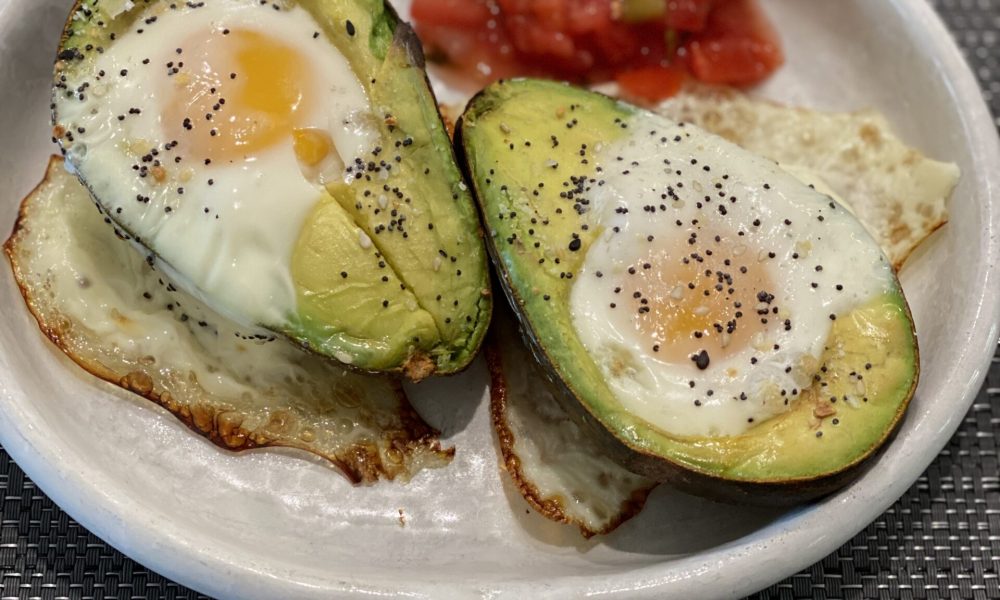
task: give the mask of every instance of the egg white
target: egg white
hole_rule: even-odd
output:
[[[570,308],[576,333],[602,371],[616,398],[629,412],[670,433],[680,435],[736,435],[790,408],[798,394],[811,384],[834,318],[891,289],[895,282],[891,267],[863,226],[831,198],[812,189],[774,163],[690,125],[676,124],[656,116],[640,115],[628,122],[630,135],[604,146],[598,154],[600,185],[594,188],[591,219],[603,231],[589,248],[571,292]],[[744,234],[738,237],[748,253],[733,262],[759,262],[775,285],[773,306],[780,308],[779,320],[790,319],[791,327],[772,326],[726,358],[714,357],[704,370],[691,360],[671,361],[652,348],[648,336],[637,334],[633,313],[622,302],[630,296],[628,268],[646,254],[651,236],[673,248],[684,248],[691,232],[710,231],[715,227]],[[662,197],[668,185],[678,197]],[[755,306],[744,308],[753,318]]]
[[[443,467],[450,462],[452,451],[441,447],[392,380],[343,370],[331,362],[283,340],[246,339],[242,330],[180,290],[175,290],[113,233],[93,206],[88,190],[63,170],[62,161],[52,160],[45,179],[23,202],[19,226],[6,245],[22,293],[43,332],[60,331],[52,340],[76,363],[114,385],[148,397],[230,450],[267,446],[295,447],[328,459],[350,479],[371,483],[378,479],[405,480],[425,468]],[[188,446],[163,447],[164,452],[188,453]],[[94,385],[89,378],[78,382],[83,391]]]
[[[80,80],[66,83],[77,99],[60,103],[61,121],[68,124],[74,142],[67,157],[109,213],[144,246],[153,248],[186,290],[211,301],[214,308],[243,324],[280,325],[296,310],[296,296],[290,268],[295,242],[307,216],[322,194],[322,181],[304,176],[290,138],[243,161],[214,161],[207,166],[199,156],[186,155],[183,143],[169,152],[163,146],[171,141],[163,120],[167,71],[165,64],[184,60],[176,46],[195,31],[216,31],[223,27],[259,32],[282,41],[307,59],[306,70],[318,83],[312,111],[304,116],[304,125],[329,132],[338,154],[348,160],[363,155],[377,143],[377,129],[370,124],[371,104],[347,61],[305,9],[295,6],[275,10],[254,0],[211,0],[203,3],[163,3],[140,15],[129,31],[121,35],[100,54]],[[158,147],[157,157],[168,174],[166,183],[135,176],[136,157]]]

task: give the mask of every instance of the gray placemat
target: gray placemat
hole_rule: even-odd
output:
[[[814,598],[819,599],[898,599],[947,598],[977,600],[1000,600],[1000,465],[997,458],[1000,447],[1000,351],[977,398],[958,431],[936,460],[896,504],[841,548],[817,564],[753,596],[755,600]],[[1000,117],[1000,0],[931,0],[970,62],[995,117]]]
[[[956,435],[924,474],[896,504],[844,546],[820,562],[754,596],[758,599],[894,599],[951,598],[967,600],[1000,600],[1000,390],[1000,354],[994,361],[985,385]],[[68,517],[32,483],[0,447],[0,598],[82,599],[131,598],[193,599],[206,597],[177,584],[127,558]],[[985,97],[997,116],[1000,109],[1000,0],[937,0],[933,2],[957,38],[982,85]]]
[[[1000,600],[1000,465],[997,458],[1000,445],[1000,355],[999,351],[994,358],[984,386],[958,431],[936,460],[899,501],[849,542],[820,562],[754,596],[760,600],[787,600],[803,598],[832,599],[891,599],[952,598],[966,600]]]

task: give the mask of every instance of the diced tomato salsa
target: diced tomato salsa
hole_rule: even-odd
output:
[[[687,56],[690,69],[695,77],[708,83],[746,85],[757,83],[767,77],[781,65],[784,59],[777,33],[765,15],[757,5],[756,0],[729,0],[719,3],[710,15],[704,29],[690,37],[687,43]]]
[[[716,84],[751,85],[765,79],[781,65],[784,59],[778,35],[756,0],[412,0],[412,16],[430,60],[449,65],[480,84],[510,76],[550,76],[582,83],[617,82],[625,95],[640,101],[657,101],[678,92],[688,74],[698,80]]]

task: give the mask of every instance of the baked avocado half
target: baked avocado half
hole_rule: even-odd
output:
[[[120,235],[133,241],[171,281],[244,327],[239,334],[263,342],[280,335],[358,370],[403,373],[412,379],[455,372],[467,366],[480,347],[491,313],[486,252],[474,203],[454,160],[453,149],[425,75],[422,49],[413,32],[383,0],[306,0],[262,3],[251,0],[213,0],[201,2],[78,0],[70,13],[59,50],[53,89],[54,136],[66,159]]]
[[[760,503],[789,503],[817,497],[844,485],[892,434],[900,421],[918,381],[918,350],[912,319],[893,270],[876,242],[846,209],[769,161],[688,124],[678,123],[608,97],[562,84],[528,79],[497,82],[473,98],[457,126],[456,143],[487,227],[487,240],[501,281],[537,359],[565,393],[565,403],[611,456],[635,472],[716,499]]]

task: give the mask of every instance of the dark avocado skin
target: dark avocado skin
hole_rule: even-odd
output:
[[[792,424],[812,414],[810,404],[752,428],[736,442],[753,454],[754,448],[766,449],[767,442],[778,439],[789,454],[816,454],[820,468],[788,469],[778,477],[768,472],[766,461],[759,468],[734,466],[725,452],[713,453],[714,438],[678,438],[636,420],[626,421],[606,407],[613,403],[603,381],[592,378],[579,365],[590,361],[589,356],[566,352],[576,334],[564,325],[568,285],[534,272],[537,256],[551,256],[554,249],[542,247],[533,255],[532,245],[511,243],[513,232],[527,239],[528,222],[518,221],[526,205],[517,205],[512,196],[497,193],[500,184],[512,189],[533,187],[519,177],[520,160],[496,155],[506,149],[508,139],[496,144],[494,136],[505,136],[503,129],[516,130],[506,138],[530,137],[534,147],[551,133],[559,135],[570,154],[579,147],[574,143],[566,143],[563,108],[572,105],[612,111],[609,115],[638,110],[615,103],[605,97],[565,85],[529,80],[514,80],[495,83],[472,98],[456,128],[455,140],[460,164],[473,187],[487,230],[487,242],[499,283],[515,312],[527,347],[562,394],[563,404],[576,421],[596,438],[607,454],[631,471],[713,500],[746,504],[792,505],[827,495],[858,478],[897,429],[917,383],[920,362],[909,308],[898,289],[857,316],[858,325],[882,324],[897,337],[900,346],[891,351],[897,355],[881,375],[877,364],[869,375],[873,379],[884,378],[886,392],[857,409],[859,424],[869,412],[878,417],[879,427],[870,430],[859,425],[842,456],[822,456],[821,442],[835,440],[839,430],[825,425],[826,439],[819,437],[813,428],[787,426],[782,430],[782,419]],[[525,104],[532,105],[528,113],[545,115],[546,121],[515,124],[514,116]],[[644,430],[637,439],[622,432],[623,422]],[[501,129],[490,113],[507,115],[511,120]],[[844,324],[843,337],[850,345],[854,329]],[[516,153],[525,161],[537,160],[520,147]],[[555,155],[557,148],[546,147],[557,161],[567,159],[567,154]],[[546,200],[544,195],[530,197],[540,207]],[[550,303],[538,301],[543,294],[550,295]],[[843,416],[851,413],[847,406],[840,406]],[[518,108],[507,114],[507,107],[516,103]],[[858,349],[870,342],[859,338]],[[582,116],[578,128],[587,126]]]
[[[454,152],[426,75],[422,47],[414,32],[385,0],[300,0],[297,4],[311,13],[331,43],[345,55],[372,100],[373,110],[388,109],[383,127],[383,145],[389,148],[406,136],[414,143],[393,149],[404,158],[395,171],[411,176],[410,193],[425,213],[434,214],[434,231],[416,227],[405,240],[389,235],[377,236],[373,230],[383,222],[372,215],[372,207],[354,208],[363,188],[352,183],[351,192],[336,197],[355,223],[369,234],[399,279],[416,295],[420,307],[432,316],[432,327],[438,330],[437,339],[416,339],[405,344],[373,336],[369,351],[363,327],[348,331],[338,326],[331,327],[324,316],[329,306],[307,306],[286,325],[279,328],[262,324],[311,350],[336,359],[346,353],[354,356],[350,368],[367,372],[400,373],[413,380],[463,371],[478,353],[489,325],[492,309],[487,261],[475,207],[455,162]],[[113,43],[109,35],[127,30],[144,12],[167,0],[138,3],[134,9],[111,19],[98,0],[77,0],[67,21],[57,55],[56,81],[89,62],[87,46],[102,48]],[[428,265],[442,248],[455,258],[448,269],[431,274]],[[53,122],[57,125],[56,135],[66,154],[67,140],[60,135],[58,100],[62,89],[54,88]],[[342,314],[369,304],[368,300],[335,307],[329,314]],[[128,228],[117,222],[120,230],[136,238]],[[108,27],[96,26],[94,21],[104,21]],[[82,174],[81,181],[94,192]]]

